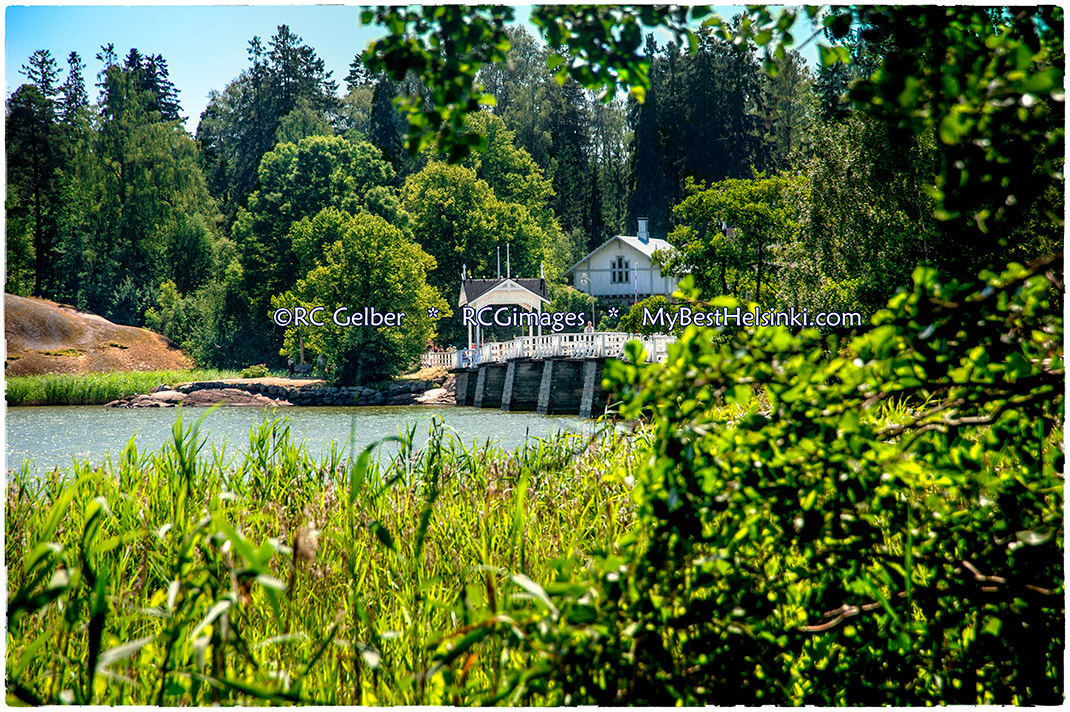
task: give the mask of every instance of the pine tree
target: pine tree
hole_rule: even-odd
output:
[[[638,217],[650,218],[652,232],[660,233],[667,223],[665,174],[662,155],[659,145],[659,130],[658,121],[661,98],[660,84],[656,82],[658,65],[656,61],[658,50],[653,34],[647,34],[645,56],[651,67],[651,87],[647,90],[644,103],[640,104],[633,99],[629,99],[629,122],[633,131],[629,188],[630,196],[629,218],[626,227],[630,229]]]
[[[394,166],[396,171],[404,151],[401,126],[398,113],[392,102],[398,94],[398,84],[383,74],[377,78],[373,94],[372,107],[368,130],[370,142],[382,151],[384,158]]]
[[[55,98],[59,92],[56,83],[59,73],[56,63],[49,50],[37,50],[31,56],[27,64],[22,66],[20,71],[40,92],[43,97],[50,100]]]
[[[578,230],[590,239],[591,218],[590,213],[590,143],[587,131],[591,119],[584,91],[575,80],[570,79],[553,94],[550,128],[554,166],[552,178],[555,195],[552,202],[554,210],[563,230],[567,232]]]
[[[351,92],[355,89],[369,84],[369,76],[361,55],[357,54],[349,66],[349,71],[345,79],[347,92]]]
[[[88,94],[86,90],[83,72],[85,66],[77,52],[71,52],[68,57],[68,67],[67,76],[60,88],[60,110],[63,122],[68,125],[73,123],[76,112],[88,106]]]
[[[155,110],[159,113],[162,121],[181,121],[179,113],[181,109],[178,100],[178,93],[174,85],[170,80],[166,61],[160,54],[146,56],[142,66],[142,87],[152,95]]]
[[[282,24],[265,47],[259,37],[253,37],[248,48],[250,66],[221,92],[213,92],[197,130],[197,139],[201,146],[213,194],[222,201],[228,222],[232,222],[239,208],[256,187],[258,166],[263,155],[275,146],[276,134],[281,118],[300,105],[328,119],[332,118],[337,108],[336,84],[312,48],[301,44],[301,39]]]
[[[26,222],[32,225],[34,253],[34,282],[33,293],[37,296],[47,296],[52,284],[51,254],[55,239],[57,207],[57,173],[62,163],[61,136],[58,130],[54,102],[38,87],[38,82],[47,88],[54,77],[45,72],[36,74],[31,71],[26,75],[37,81],[19,86],[7,101],[6,136],[8,182],[18,198],[18,205],[28,213]],[[48,64],[42,63],[36,67],[47,70]],[[9,220],[18,216],[9,213]],[[35,53],[35,57],[44,57]]]

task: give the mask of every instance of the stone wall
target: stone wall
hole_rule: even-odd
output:
[[[423,393],[441,386],[433,381],[402,381],[394,383],[382,390],[357,386],[343,387],[331,387],[322,385],[298,386],[271,385],[262,383],[243,383],[206,381],[178,385],[174,390],[185,394],[208,389],[235,389],[272,398],[285,400],[296,406],[400,405],[411,404]]]

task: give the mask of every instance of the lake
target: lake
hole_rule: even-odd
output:
[[[290,419],[293,442],[304,443],[313,457],[319,458],[330,452],[331,441],[337,441],[339,449],[353,432],[357,449],[416,424],[416,444],[425,443],[432,417],[437,415],[470,447],[474,441],[491,442],[513,450],[529,437],[546,437],[562,431],[592,432],[595,422],[571,416],[546,416],[528,412],[503,412],[499,410],[449,406],[392,406],[388,407],[290,407],[277,410],[277,415]],[[6,470],[19,469],[26,458],[32,460],[31,470],[43,471],[70,466],[73,458],[99,465],[109,453],[114,462],[133,435],[139,452],[156,451],[172,439],[172,427],[179,413],[175,408],[114,409],[98,406],[8,407],[6,419]],[[250,427],[261,423],[267,411],[257,408],[219,408],[208,415],[201,428],[210,446],[226,444],[228,453],[247,450]],[[183,423],[191,424],[204,413],[205,409],[183,409]]]

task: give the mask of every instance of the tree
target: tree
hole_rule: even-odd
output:
[[[162,121],[180,121],[182,117],[178,114],[181,110],[178,100],[178,91],[170,80],[166,61],[161,54],[147,56],[141,66],[142,80],[142,88],[153,97],[153,110],[159,113]]]
[[[628,152],[626,102],[620,97],[610,103],[594,102],[591,108],[592,192],[592,211],[594,216],[591,220],[590,242],[599,245],[614,235],[626,233],[628,213]]]
[[[269,72],[272,84],[272,98],[278,115],[283,116],[296,107],[298,100],[303,98],[314,110],[329,111],[335,109],[337,85],[331,78],[331,72],[326,70],[324,61],[318,57],[312,47],[302,44],[302,39],[291,31],[286,24],[278,26],[276,34],[271,38],[267,55]]]
[[[201,173],[196,145],[178,122],[165,120],[158,108],[159,96],[145,88],[141,54],[131,51],[124,66],[117,62],[113,47],[105,46],[100,56],[108,63],[99,74],[100,112],[92,148],[93,159],[100,164],[99,179],[93,183],[93,208],[88,238],[71,235],[71,248],[80,247],[90,253],[92,261],[81,266],[90,273],[84,290],[89,308],[139,325],[143,309],[152,304],[154,291],[162,281],[172,280],[183,290],[189,290],[211,278],[214,271],[218,213]]]
[[[241,209],[232,232],[241,253],[251,295],[261,295],[253,299],[266,305],[267,297],[289,289],[296,278],[294,272],[295,256],[287,235],[295,222],[333,206],[351,213],[368,210],[392,220],[398,220],[398,202],[392,185],[394,178],[393,170],[367,142],[352,143],[337,136],[309,136],[296,143],[282,143],[263,156],[258,174],[260,187],[249,199],[248,209]]]
[[[550,53],[547,48],[539,43],[522,27],[510,27],[506,30],[511,44],[505,62],[484,65],[479,77],[497,100],[489,110],[502,118],[508,128],[515,133],[517,145],[526,151],[548,175],[552,175],[552,141],[550,133],[552,114],[550,95],[557,89],[545,65]]]
[[[467,268],[468,277],[490,278],[497,275],[496,249],[510,244],[511,270],[514,276],[537,277],[546,263],[548,271],[558,265],[551,236],[523,204],[500,201],[487,182],[479,178],[471,168],[432,161],[420,172],[409,177],[402,192],[402,206],[410,218],[414,238],[436,260],[436,267],[428,276],[429,283],[445,295],[458,294],[462,268]],[[463,330],[458,323],[442,325],[442,338],[447,341],[460,340]],[[503,254],[502,274],[506,267]]]
[[[793,218],[788,192],[793,185],[789,178],[757,176],[747,180],[731,179],[712,184],[707,188],[699,184],[690,184],[692,194],[674,209],[680,223],[669,239],[680,250],[676,255],[663,258],[669,268],[680,273],[690,270],[704,297],[729,294],[762,303],[762,289],[775,265],[776,257],[793,240],[798,227]],[[767,288],[765,303],[771,302],[776,290]]]
[[[466,8],[459,6],[426,6],[417,11],[382,8],[362,11],[362,22],[368,24],[377,18],[383,22],[401,22],[397,26],[401,31],[370,43],[364,55],[365,66],[372,72],[384,72],[394,81],[403,81],[411,71],[429,90],[429,96],[414,93],[400,99],[398,108],[408,112],[410,129],[406,141],[406,148],[412,156],[436,141],[439,149],[449,151],[452,162],[466,157],[473,146],[482,146],[481,137],[464,130],[464,115],[475,110],[483,103],[490,103],[475,76],[485,63],[504,60],[509,44],[503,25],[514,17],[512,9],[503,7]],[[395,53],[406,55],[401,63],[394,61]],[[406,35],[405,31],[411,23],[416,33]],[[429,38],[420,37],[432,28],[436,30]]]
[[[44,296],[52,286],[52,250],[55,244],[59,206],[58,173],[62,165],[62,134],[57,128],[55,103],[36,84],[23,84],[8,98],[6,122],[8,182],[16,191],[17,203],[9,207],[8,218],[19,224],[19,213],[26,213],[29,219],[21,222],[31,227],[33,238],[34,272],[33,293],[37,296]],[[48,90],[47,64],[40,67],[44,74],[37,74],[37,69],[31,70]]]
[[[858,114],[816,125],[808,133],[809,158],[799,164],[801,182],[790,200],[799,228],[797,240],[785,244],[780,256],[784,296],[798,307],[818,311],[848,310],[871,314],[887,303],[896,290],[909,283],[911,273],[918,264],[936,265],[950,246],[946,246],[943,227],[931,214],[931,201],[923,190],[938,161],[932,135],[907,140],[891,135],[887,126]]]
[[[574,81],[566,81],[562,87],[554,86],[550,94],[550,118],[549,129],[552,157],[552,174],[554,193],[552,204],[556,216],[565,232],[577,230],[586,235],[590,235],[591,191],[591,150],[588,132],[590,117],[585,95],[579,84]]]
[[[296,222],[313,216],[329,206],[354,214],[363,211],[372,212],[405,229],[407,220],[401,211],[392,169],[374,146],[365,142],[353,143],[339,136],[317,136],[304,137],[297,143],[281,143],[263,156],[258,172],[259,189],[249,197],[247,208],[240,208],[232,230],[240,261],[240,282],[232,298],[244,305],[245,323],[228,337],[253,345],[261,354],[278,350],[277,334],[257,326],[268,314],[271,297],[291,289],[301,274],[297,271],[298,259],[292,242],[291,229]]]
[[[352,317],[357,308],[371,308],[383,312],[404,312],[401,325],[379,327],[338,325],[330,314],[323,314],[324,327],[296,327],[287,329],[282,353],[298,356],[300,329],[307,353],[322,355],[327,363],[336,366],[337,380],[349,384],[367,384],[394,376],[416,361],[435,334],[435,322],[427,313],[432,308],[444,317],[450,314],[449,307],[436,290],[426,284],[426,275],[435,265],[433,258],[383,218],[365,212],[350,216],[333,209],[327,209],[293,229],[318,235],[314,243],[302,241],[310,257],[322,245],[322,250],[313,267],[291,290],[272,299],[272,309],[329,305],[327,311],[332,313],[339,306],[351,307],[343,316]]]
[[[60,103],[63,122],[69,124],[74,122],[76,112],[87,107],[89,103],[88,96],[84,81],[83,72],[85,66],[77,52],[71,52],[68,57],[68,67],[67,76],[60,89]]]
[[[486,181],[500,201],[520,203],[534,215],[545,215],[552,219],[552,214],[548,213],[549,202],[554,194],[553,188],[543,171],[525,150],[516,146],[514,132],[506,128],[505,122],[494,114],[484,111],[470,115],[467,120],[467,127],[487,137],[487,147],[485,151],[467,158],[463,164],[473,169],[479,178]]]
[[[22,66],[19,72],[28,78],[30,84],[36,87],[43,97],[50,100],[54,100],[60,91],[56,84],[59,74],[56,63],[49,50],[37,50],[31,55],[28,64]]]
[[[400,164],[403,147],[403,122],[398,115],[392,101],[398,96],[398,83],[384,76],[380,76],[374,83],[371,110],[368,127],[368,140],[382,151],[384,158],[396,167]]]
[[[789,51],[783,60],[778,61],[776,75],[767,79],[767,102],[765,138],[768,143],[769,169],[780,171],[788,170],[805,156],[805,142],[817,112],[811,73],[804,60],[798,52]]]
[[[285,25],[280,25],[266,48],[259,37],[253,37],[247,49],[251,65],[221,91],[210,93],[210,100],[200,119],[196,135],[205,159],[205,169],[213,195],[220,201],[230,224],[235,219],[238,211],[256,187],[257,173],[262,156],[276,145],[280,121],[292,111],[299,110],[315,122],[332,117],[337,107],[336,85],[321,58]]]
[[[303,139],[313,136],[334,136],[334,131],[330,123],[323,114],[314,110],[303,97],[291,112],[282,117],[276,130],[276,144],[297,143]]]

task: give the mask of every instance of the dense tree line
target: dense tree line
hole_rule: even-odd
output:
[[[711,27],[696,32],[693,46],[642,38],[649,82],[643,92],[594,92],[560,69],[562,57],[518,26],[503,29],[509,47],[500,60],[483,65],[476,78],[496,100],[463,119],[465,149],[445,161],[432,145],[414,146],[399,101],[434,108],[435,94],[416,71],[398,75],[357,54],[341,88],[316,52],[284,24],[266,43],[256,36],[248,44],[249,65],[231,82],[212,94],[193,137],[182,126],[181,108],[163,56],[130,49],[123,60],[111,44],[101,48],[96,100],[91,102],[80,57],[72,52],[63,71],[47,51],[36,52],[22,69],[27,80],[8,97],[7,291],[52,298],[167,334],[205,365],[230,366],[300,357],[305,335],[269,324],[273,302],[313,298],[324,274],[351,262],[332,251],[337,244],[419,252],[408,288],[429,304],[454,304],[462,269],[475,276],[494,276],[496,248],[510,244],[514,275],[548,274],[557,305],[573,299],[560,274],[612,235],[634,233],[637,217],[650,217],[653,236],[669,238],[679,251],[659,258],[672,269],[691,272],[707,298],[723,293],[782,306],[871,311],[886,301],[920,263],[960,272],[1051,251],[1061,243],[1062,190],[1042,167],[1060,159],[1046,152],[1005,177],[1022,191],[988,219],[987,241],[976,243],[969,217],[975,183],[933,187],[932,174],[961,160],[964,147],[940,132],[971,130],[957,125],[917,133],[853,110],[847,96],[858,79],[871,75],[889,53],[913,51],[900,40],[856,31],[827,39],[853,61],[811,67],[793,50],[770,60],[749,43],[735,43]],[[413,326],[410,338],[460,344],[464,336],[455,319]],[[309,340],[309,353],[345,362],[355,344]],[[1062,124],[1062,105],[1038,100],[1049,129]],[[424,342],[393,350],[383,344],[381,353],[417,354]],[[368,379],[406,365],[394,357]],[[946,197],[942,214],[933,210],[934,190]]]

